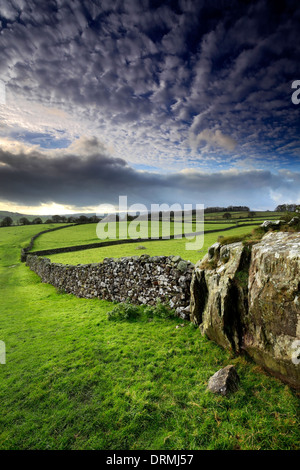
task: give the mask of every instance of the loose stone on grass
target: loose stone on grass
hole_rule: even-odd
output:
[[[233,365],[229,365],[221,369],[214,374],[209,380],[207,389],[213,393],[220,394],[224,396],[237,391],[238,389],[240,379],[234,366]]]

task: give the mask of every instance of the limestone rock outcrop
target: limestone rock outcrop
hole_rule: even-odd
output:
[[[295,217],[292,218],[288,223],[289,226],[293,226],[298,224],[300,222],[300,218],[295,216]]]
[[[267,231],[270,229],[276,229],[280,228],[280,226],[285,224],[286,222],[283,220],[279,220],[275,221],[271,220],[267,220],[263,222],[260,227]]]
[[[268,232],[258,244],[253,245],[252,250],[240,243],[221,246],[216,244],[211,247],[204,259],[196,264],[191,283],[191,320],[200,326],[201,332],[223,347],[238,353],[245,351],[258,363],[270,372],[295,388],[300,388],[300,365],[295,353],[295,348],[300,345],[300,232]]]
[[[247,295],[246,291],[247,281],[247,273],[249,262],[249,250],[239,242],[232,244],[223,246],[216,244],[209,248],[208,253],[202,260],[196,264],[191,283],[191,321],[200,326],[201,332],[225,348],[238,352],[240,349],[241,337],[242,333],[241,316],[245,316],[247,305]]]
[[[248,294],[249,302],[248,314],[244,319],[244,327],[243,348],[259,363],[279,377],[296,386],[300,386],[300,365],[292,358],[293,344],[300,339],[300,233],[279,232],[275,233],[271,232],[264,236],[260,243],[253,246],[249,274]]]

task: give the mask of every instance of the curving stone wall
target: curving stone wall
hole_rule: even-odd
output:
[[[83,265],[65,265],[51,262],[48,258],[44,258],[28,254],[26,264],[41,277],[42,282],[49,283],[60,289],[79,297],[90,298],[98,298],[113,301],[123,302],[129,299],[131,303],[154,305],[158,299],[163,303],[167,303],[183,318],[189,318],[188,312],[183,310],[188,307],[190,299],[190,283],[194,266],[191,262],[183,260],[178,256],[167,256],[152,257],[145,255],[118,259],[106,258],[102,263]]]
[[[74,223],[76,224],[70,224],[52,228],[36,233],[31,239],[29,245],[21,249],[21,259],[20,257],[21,262],[25,262],[28,254],[33,247],[34,243],[35,240],[43,234],[47,233],[64,229],[73,226],[82,225],[78,223]]]

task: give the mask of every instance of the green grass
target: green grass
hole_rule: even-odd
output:
[[[33,251],[54,248],[79,245],[84,244],[89,244],[101,242],[96,233],[97,224],[85,224],[83,225],[71,226],[60,231],[47,233],[41,236],[34,241]],[[231,222],[221,223],[205,224],[205,230],[216,230],[233,226]],[[170,235],[183,233],[182,224],[170,222]],[[146,236],[151,236],[150,225],[145,232]],[[142,222],[143,227],[147,227],[147,222]],[[118,239],[118,231],[117,233],[117,237],[112,237],[111,239]],[[159,234],[162,235],[161,224]],[[124,222],[119,224],[124,228]],[[193,230],[195,230],[195,222],[193,225]],[[117,222],[117,231],[119,226]]]
[[[97,248],[75,252],[56,254],[48,256],[53,262],[55,262],[73,265],[80,264],[87,264],[96,262],[100,262],[107,257],[113,257],[117,258],[143,254],[146,253],[152,256],[165,256],[178,255],[185,259],[195,263],[205,255],[209,246],[216,242],[219,236],[225,236],[229,234],[239,237],[249,233],[257,225],[251,225],[246,227],[233,228],[232,230],[224,232],[217,232],[204,235],[204,246],[199,250],[192,250],[186,249],[190,243],[186,238],[160,241],[139,242],[105,247]],[[56,233],[58,238],[62,235],[58,232],[52,232],[52,239],[54,245]],[[50,233],[41,236],[40,238],[48,237]],[[64,229],[63,232],[67,231],[71,232],[71,229]],[[137,249],[141,246],[145,247],[145,249]],[[77,227],[72,228],[75,231]],[[81,231],[81,236],[84,234]]]
[[[236,212],[231,212],[231,219],[229,220],[235,219],[239,219],[242,221],[241,222],[246,219],[255,220],[262,220],[259,218],[271,219],[269,220],[277,219],[281,218],[283,216],[284,212],[267,211],[255,211],[255,216],[250,218],[248,216],[248,211],[240,211]],[[213,213],[205,213],[204,217],[206,221],[207,220],[224,220],[223,216],[225,212],[217,212]]]
[[[244,358],[231,358],[228,353],[201,336],[198,329],[181,320],[145,317],[130,321],[109,321],[107,313],[115,306],[111,303],[97,300],[78,299],[74,296],[59,293],[50,285],[42,284],[37,276],[19,261],[21,247],[27,245],[37,226],[0,229],[0,290],[1,294],[0,339],[6,342],[7,360],[5,365],[0,365],[0,449],[152,449],[156,450],[181,449],[299,449],[299,430],[297,418],[298,400],[290,389],[277,380],[262,373],[259,367],[247,362]],[[205,392],[208,378],[221,367],[231,363],[235,364],[241,379],[241,385],[237,393],[226,398]],[[177,324],[185,325],[176,329]]]

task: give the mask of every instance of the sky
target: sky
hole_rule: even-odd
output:
[[[47,214],[81,212],[96,212],[99,204],[118,204],[119,195],[127,195],[129,204],[202,204],[210,206],[247,205],[253,210],[271,210],[281,203],[300,203],[300,106],[297,91],[300,86],[300,7],[298,1],[198,0],[159,1],[155,0],[0,0],[0,210],[9,210],[31,214]]]

